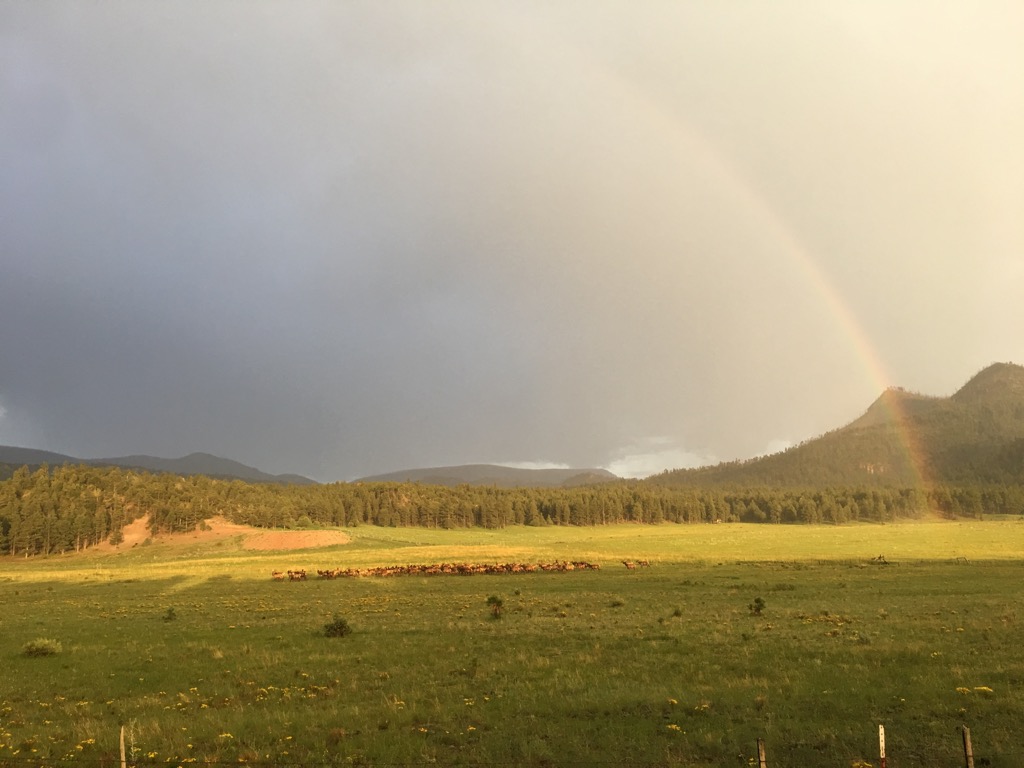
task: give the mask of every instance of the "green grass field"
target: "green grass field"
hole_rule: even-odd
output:
[[[831,527],[729,525],[481,530],[353,529],[353,543],[326,549],[267,553],[245,552],[237,539],[192,545],[141,545],[120,553],[0,561],[0,765],[118,765],[118,730],[125,725],[130,764],[244,763],[275,765],[588,765],[747,766],[756,761],[756,738],[766,739],[769,767],[877,765],[877,724],[886,724],[889,767],[963,765],[959,727],[971,726],[977,765],[1019,768],[1024,762],[1018,727],[1024,707],[1024,522],[998,521]],[[297,583],[271,581],[271,570],[444,562],[592,560],[603,570],[568,573],[343,579]],[[336,615],[346,618],[354,631],[348,637],[325,638],[322,627]],[[39,638],[60,642],[59,654],[26,656],[24,646]],[[627,571],[619,560],[650,559],[652,568]],[[503,600],[503,617],[492,618],[488,597]],[[891,565],[871,563],[881,553]]]

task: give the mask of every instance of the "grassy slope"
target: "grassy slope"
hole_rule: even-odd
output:
[[[746,765],[759,735],[767,739],[771,765],[845,765],[873,754],[877,722],[886,723],[892,765],[957,764],[956,726],[971,724],[977,753],[995,767],[1024,765],[1015,730],[1024,704],[1024,600],[1018,588],[1024,561],[1024,523],[1007,521],[846,527],[682,526],[438,531],[360,528],[348,547],[267,555],[241,551],[233,540],[196,549],[150,546],[112,555],[0,562],[0,658],[0,762],[23,757],[113,757],[120,723],[128,724],[140,764],[196,759],[311,760],[342,764],[515,764]],[[605,570],[577,574],[373,579],[278,584],[267,577],[272,568],[452,560],[577,559],[601,560]],[[65,647],[57,657],[25,658],[20,646],[35,637],[54,637]],[[336,613],[348,618],[356,632],[343,640],[317,637],[317,630]],[[633,573],[614,564],[624,557],[647,557],[654,567]],[[485,599],[494,593],[504,598],[506,614],[500,621],[490,619]],[[869,566],[865,561],[880,553],[900,566]],[[758,595],[767,603],[760,617],[747,608]]]

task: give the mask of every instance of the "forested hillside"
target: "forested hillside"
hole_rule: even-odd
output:
[[[702,487],[813,487],[846,486],[876,488],[914,487],[923,483],[965,486],[1024,484],[1024,367],[1004,363],[994,364],[981,371],[951,397],[931,397],[893,388],[883,393],[860,418],[842,428],[778,454],[750,460],[697,469],[667,472],[650,479],[651,484]]]
[[[1024,490],[1021,486],[941,487],[927,491],[894,488],[758,489],[721,490],[666,487],[640,482],[618,482],[601,486],[550,489],[461,486],[457,488],[401,483],[343,483],[307,486],[255,484],[196,476],[189,477],[69,465],[54,468],[18,469],[11,478],[0,483],[0,553],[25,556],[79,551],[106,541],[119,544],[125,524],[147,515],[152,533],[189,531],[217,514],[233,522],[263,527],[355,526],[502,527],[513,525],[596,525],[627,522],[642,524],[746,521],[776,523],[842,523],[860,520],[887,521],[938,510],[948,515],[1024,514]]]
[[[669,472],[644,481],[621,481],[575,487],[515,488],[464,484],[453,487],[420,483],[365,482],[318,485],[286,485],[70,464],[14,469],[0,484],[0,554],[31,555],[76,552],[106,541],[119,544],[126,523],[147,516],[152,533],[188,531],[217,514],[233,522],[262,527],[354,526],[501,527],[512,525],[597,525],[615,523],[683,523],[745,521],[779,523],[842,523],[861,520],[885,521],[937,512],[951,517],[996,514],[1024,515],[1024,367],[999,363],[983,370],[951,398],[937,398],[888,389],[858,421],[776,456],[696,470]]]
[[[81,464],[96,467],[114,467],[158,473],[163,472],[185,476],[200,475],[259,483],[308,484],[314,483],[308,478],[295,474],[272,475],[235,461],[198,451],[174,460],[145,455],[137,455],[92,459],[84,459],[52,452],[13,446],[0,445],[0,479],[7,479],[19,466],[27,466],[34,469],[44,464],[53,466]]]

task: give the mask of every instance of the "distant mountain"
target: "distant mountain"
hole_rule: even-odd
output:
[[[9,446],[0,446],[0,463],[19,467],[25,465],[36,466],[44,463],[58,465],[69,463],[84,463],[82,460],[58,453],[34,449]]]
[[[521,487],[570,487],[610,482],[618,480],[617,476],[603,469],[526,469],[487,464],[468,465],[412,469],[361,478],[358,482],[410,482],[451,487],[460,485],[491,486],[508,488]]]
[[[890,387],[859,418],[846,426],[778,454],[704,468],[666,472],[648,479],[653,484],[707,487],[770,486],[778,487],[879,486],[913,486],[925,482],[957,484],[998,483],[1024,483],[1024,367],[1000,362],[983,369],[951,397],[932,397]]]
[[[232,460],[215,456],[207,453],[196,452],[177,459],[166,459],[144,455],[136,455],[102,459],[89,460],[85,463],[97,466],[116,466],[182,475],[202,475],[243,480],[248,482],[263,483],[314,484],[309,478],[294,474],[272,475]]]
[[[0,465],[5,465],[12,469],[24,465],[35,467],[45,463],[50,465],[79,464],[102,467],[109,466],[186,476],[199,475],[228,479],[237,479],[253,483],[314,484],[309,478],[292,474],[272,475],[232,460],[205,453],[193,453],[178,459],[166,459],[144,455],[137,455],[109,458],[83,459],[61,454],[32,449],[0,445]]]

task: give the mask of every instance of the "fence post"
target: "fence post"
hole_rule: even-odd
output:
[[[884,725],[880,724],[879,727],[879,740],[880,762],[880,768],[887,768],[886,757]]]
[[[124,730],[124,725],[122,725],[120,729],[120,762],[121,768],[127,768],[126,758]]]
[[[962,733],[964,752],[965,762],[966,768],[974,768],[974,760],[972,744],[971,743],[970,730],[965,724],[962,728]]]
[[[757,741],[758,761],[758,768],[767,768],[764,740],[759,737]]]

